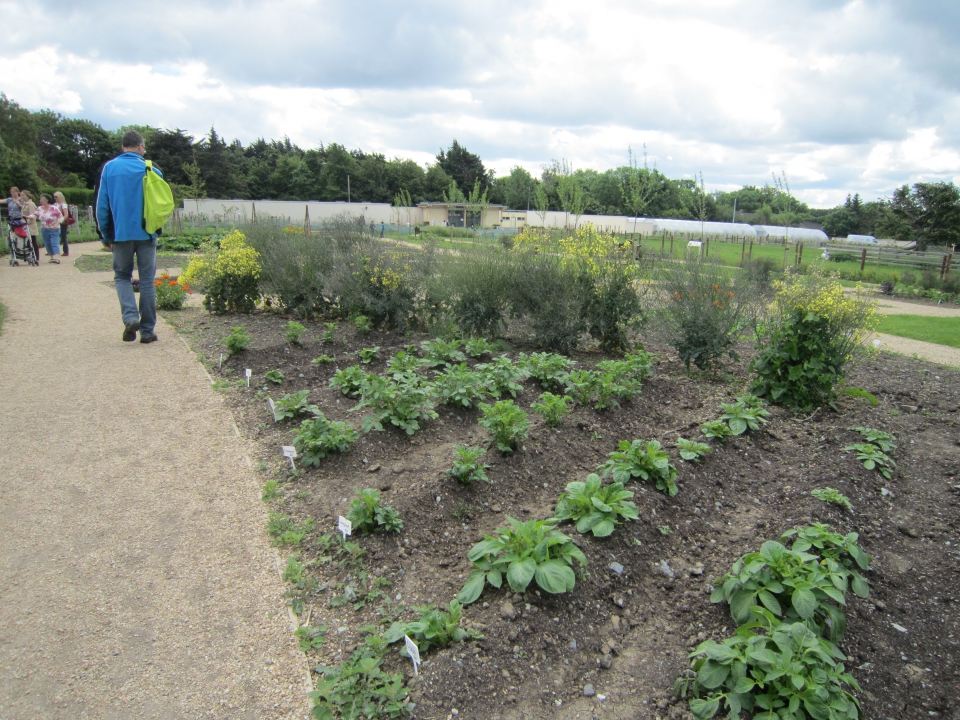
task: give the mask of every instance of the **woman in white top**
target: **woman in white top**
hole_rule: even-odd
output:
[[[69,247],[67,239],[69,227],[69,219],[71,216],[70,209],[62,192],[58,191],[53,193],[54,203],[60,211],[63,219],[60,226],[60,236],[59,240],[63,258],[69,256]]]

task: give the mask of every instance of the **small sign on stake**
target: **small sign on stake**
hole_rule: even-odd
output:
[[[218,367],[222,369],[222,367],[223,353],[220,353],[219,356],[219,360]]]
[[[404,638],[407,651],[413,663],[414,675],[418,677],[418,667],[421,663],[419,649],[415,642],[410,639],[406,634]]]
[[[294,446],[282,446],[282,452],[284,457],[287,457],[290,461],[292,469],[296,470],[294,460],[297,456],[296,450]]]
[[[342,534],[344,541],[347,535],[352,535],[352,522],[346,518],[342,516],[338,516],[338,529]]]
[[[275,412],[275,406],[274,402],[272,398],[268,398],[268,404],[271,412]]]
[[[245,369],[244,374],[245,374],[246,382],[247,387],[249,387],[250,381],[250,379],[252,375],[252,370],[250,369]]]

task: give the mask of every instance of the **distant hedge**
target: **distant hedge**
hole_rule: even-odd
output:
[[[56,191],[63,193],[65,199],[68,204],[84,207],[93,205],[94,199],[94,191],[90,189],[73,187],[69,188],[63,188],[43,187],[40,192],[52,195]]]

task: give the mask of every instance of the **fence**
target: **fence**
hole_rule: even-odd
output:
[[[827,245],[826,249],[834,261],[842,261],[859,262],[861,271],[868,265],[880,265],[921,271],[930,270],[937,272],[941,278],[946,277],[960,268],[960,255],[956,256],[952,249],[942,250],[915,251],[879,246],[852,248],[848,245]]]

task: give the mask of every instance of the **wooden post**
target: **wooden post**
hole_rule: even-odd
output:
[[[704,256],[707,257],[709,256],[709,239],[705,239],[704,250]]]
[[[944,279],[946,271],[947,263],[947,255],[944,255],[941,261],[941,265],[940,270],[939,277],[941,281]]]
[[[257,218],[255,206],[255,203],[251,203],[252,209],[252,224],[256,224],[257,222]]]
[[[670,241],[671,239],[670,248],[670,252],[672,258],[674,254],[674,240],[673,235],[671,232]]]
[[[951,271],[953,253],[952,252],[947,255],[945,278],[948,279]]]
[[[865,266],[867,255],[867,250],[868,249],[864,248],[862,250],[860,270],[861,274],[863,271]]]
[[[311,234],[311,226],[309,213],[309,209],[308,205],[305,205],[304,233],[307,235]]]
[[[748,260],[753,258],[752,257],[752,249],[754,241],[752,240],[751,239],[748,254]]]
[[[745,237],[744,235],[742,244],[741,261],[741,265],[743,265],[746,251],[746,235]]]
[[[662,239],[661,246],[661,257],[664,253],[666,236],[665,235],[661,235],[661,241]]]

